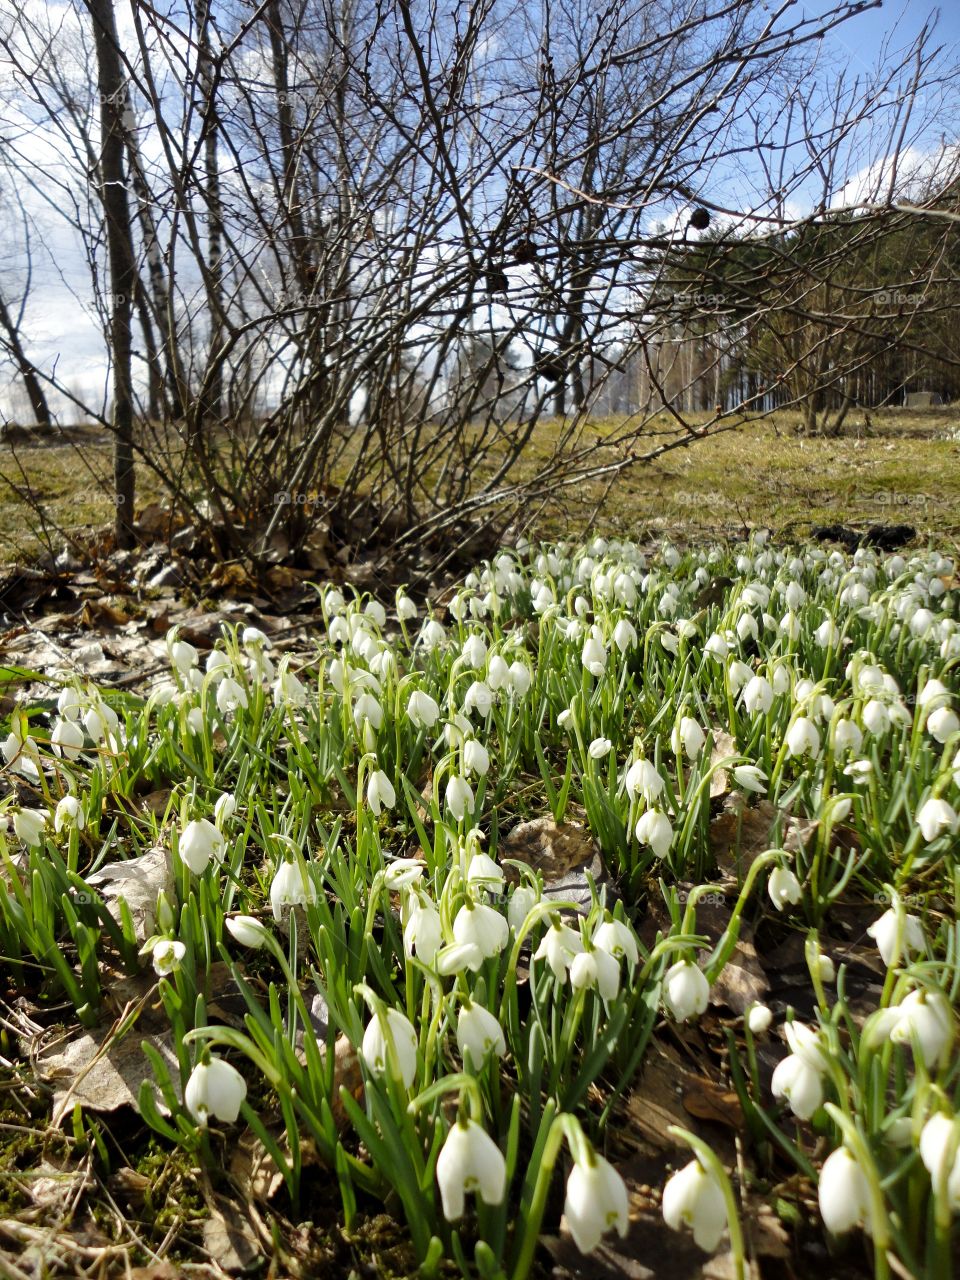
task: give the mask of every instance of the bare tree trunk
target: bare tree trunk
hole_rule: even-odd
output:
[[[136,274],[129,204],[124,172],[126,87],[117,36],[113,0],[86,0],[94,28],[100,102],[101,147],[100,172],[110,271],[110,348],[113,378],[113,399],[115,528],[118,547],[128,548],[134,545],[134,517],[135,483],[133,437],[132,348],[131,317]]]
[[[24,384],[37,425],[45,429],[52,429],[53,421],[46,398],[35,368],[28,358],[22,345],[18,325],[10,314],[4,299],[0,295],[0,328],[6,336],[0,339],[0,345],[7,347],[16,365]]]

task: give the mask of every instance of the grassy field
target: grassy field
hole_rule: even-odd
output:
[[[816,524],[849,523],[858,527],[878,522],[912,524],[921,534],[954,540],[960,533],[960,412],[944,409],[871,412],[868,427],[860,415],[849,421],[840,439],[803,438],[795,433],[796,415],[786,413],[746,424],[622,471],[606,495],[600,481],[567,489],[545,504],[533,534],[577,536],[593,528],[605,533],[636,534],[646,529],[695,538],[741,533],[744,527],[766,526],[779,536],[802,537]],[[9,443],[0,445],[0,563],[29,558],[45,547],[58,552],[66,539],[108,524],[112,515],[110,445],[106,436],[76,432],[63,444]],[[532,467],[550,455],[556,426],[546,422],[527,451],[526,466]],[[649,423],[650,442],[670,440],[670,419],[665,414]],[[156,497],[156,481],[144,467],[138,477],[143,503]],[[601,421],[586,428],[604,439],[620,425]],[[600,449],[598,463],[616,460],[616,449]],[[598,520],[590,520],[597,502],[603,500]],[[35,506],[42,506],[46,518],[39,518]]]

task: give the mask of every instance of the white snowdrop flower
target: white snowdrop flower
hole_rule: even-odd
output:
[[[423,893],[415,892],[410,895],[406,909],[406,920],[403,931],[405,954],[409,957],[416,953],[417,957],[426,964],[432,965],[443,941],[441,919],[437,906]]]
[[[568,707],[560,711],[557,716],[557,725],[561,728],[565,729],[574,723],[574,713],[572,708]]]
[[[622,921],[612,917],[598,926],[593,935],[592,941],[594,949],[604,950],[618,961],[624,957],[632,970],[639,963],[639,952],[635,936],[629,926]]]
[[[909,627],[912,634],[918,638],[924,638],[929,634],[935,622],[935,615],[927,608],[918,608],[910,618]]]
[[[774,905],[781,913],[787,904],[796,904],[801,900],[802,892],[800,884],[795,875],[790,869],[778,865],[771,873],[768,880],[768,893]]]
[[[920,989],[909,993],[897,1006],[899,1017],[888,1033],[894,1043],[912,1046],[916,1037],[925,1066],[933,1071],[945,1061],[954,1039],[954,1021],[949,1003],[943,993]]]
[[[436,1174],[445,1218],[451,1222],[459,1220],[464,1213],[466,1192],[475,1192],[486,1205],[502,1204],[506,1190],[506,1166],[504,1156],[491,1137],[474,1120],[458,1120],[451,1128],[437,1159]]]
[[[270,892],[271,908],[276,922],[280,923],[285,908],[299,906],[305,907],[316,902],[317,898],[316,890],[311,879],[306,871],[297,861],[283,861],[272,879]]]
[[[453,922],[454,941],[459,944],[471,944],[477,947],[482,958],[488,959],[502,951],[509,939],[509,928],[506,918],[491,906],[467,901],[459,910]]]
[[[80,754],[84,740],[83,728],[74,720],[61,718],[56,721],[51,732],[50,741],[55,754],[69,760],[75,760]]]
[[[626,1186],[621,1176],[605,1158],[592,1152],[592,1161],[575,1162],[567,1181],[564,1206],[564,1221],[580,1252],[585,1255],[595,1250],[606,1230],[615,1229],[622,1239],[629,1230],[629,1204]]]
[[[858,1226],[869,1226],[871,1197],[868,1179],[855,1158],[845,1147],[839,1147],[827,1157],[820,1172],[818,1194],[821,1216],[828,1231],[835,1235],[843,1234]]]
[[[69,686],[62,689],[57,700],[57,709],[60,716],[65,719],[75,721],[80,719],[83,708],[83,697],[77,688]]]
[[[671,746],[675,755],[679,756],[682,750],[690,760],[698,759],[706,740],[706,736],[698,722],[690,716],[682,716],[675,725],[671,737]]]
[[[266,927],[255,917],[243,914],[225,918],[225,924],[228,931],[239,944],[250,949],[260,949],[266,945],[267,935]]]
[[[105,738],[116,734],[119,727],[118,715],[105,703],[98,701],[89,706],[83,717],[84,726],[91,741],[96,744]]]
[[[490,893],[500,893],[504,891],[505,879],[503,871],[492,856],[484,852],[475,852],[470,858],[466,876],[467,882],[471,889],[483,889]]]
[[[418,728],[429,730],[433,728],[439,719],[440,713],[439,705],[433,697],[424,691],[420,690],[411,691],[407,704],[407,715],[413,724]]]
[[[955,1210],[960,1207],[960,1134],[955,1120],[943,1113],[935,1113],[924,1123],[919,1142],[919,1151],[921,1159],[936,1189],[945,1187],[951,1207]]]
[[[722,1190],[713,1175],[703,1168],[699,1160],[695,1159],[671,1176],[664,1187],[662,1197],[662,1212],[665,1223],[673,1230],[680,1231],[685,1226],[691,1229],[697,1246],[709,1252],[715,1251],[728,1224],[726,1206]]]
[[[461,1006],[458,1016],[456,1036],[458,1048],[462,1058],[465,1058],[468,1050],[474,1065],[479,1067],[490,1052],[501,1058],[506,1055],[506,1042],[502,1028],[497,1018],[484,1007],[476,1003],[468,1002]]]
[[[417,644],[428,653],[432,653],[439,645],[443,644],[446,638],[446,632],[441,623],[435,619],[430,619],[424,624]]]
[[[581,935],[569,927],[555,920],[547,930],[534,956],[534,960],[545,960],[559,982],[563,982],[575,957],[583,952],[584,948]]]
[[[536,890],[530,885],[525,883],[515,888],[510,897],[507,908],[507,917],[509,926],[514,932],[518,932],[526,920],[530,912],[538,903],[540,899]]]
[[[655,856],[662,859],[667,856],[673,837],[673,829],[668,818],[661,811],[654,809],[649,809],[641,816],[636,825],[635,832],[637,840],[642,844],[646,844],[652,849]]]
[[[790,666],[783,661],[774,666],[770,676],[771,686],[775,695],[780,696],[790,693],[792,674]]]
[[[919,916],[903,913],[902,918],[902,927],[898,919],[899,914],[896,907],[891,907],[881,917],[868,927],[867,932],[874,940],[885,964],[888,968],[895,962],[898,938],[900,938],[900,962],[905,963],[913,953],[926,951],[926,941]]]
[[[836,979],[836,968],[833,961],[830,956],[821,953],[817,958],[817,965],[820,978],[825,984],[833,984]]]
[[[492,690],[496,692],[507,687],[510,682],[510,669],[505,659],[499,654],[495,654],[490,658],[487,669],[487,683]]]
[[[373,1016],[365,1029],[361,1047],[361,1056],[370,1073],[379,1078],[389,1074],[394,1079],[401,1081],[405,1089],[410,1090],[416,1076],[417,1064],[417,1037],[414,1027],[402,1012],[393,1007]]]
[[[823,1103],[824,1097],[822,1073],[796,1054],[790,1054],[779,1063],[773,1074],[771,1087],[774,1098],[785,1097],[794,1115],[803,1120],[808,1120]]]
[[[641,758],[632,763],[625,774],[624,783],[626,791],[632,801],[641,796],[647,804],[653,804],[661,794],[664,788],[664,780],[654,765],[648,760]]]
[[[414,857],[396,857],[389,861],[383,871],[383,884],[390,891],[408,888],[421,880],[426,870],[424,862]]]
[[[167,939],[159,939],[154,946],[151,957],[154,969],[158,976],[167,976],[177,971],[180,967],[186,952],[186,945],[179,941]]]
[[[383,808],[392,809],[396,803],[396,794],[394,786],[386,773],[381,770],[372,770],[368,776],[366,797],[368,805],[375,817],[379,817]]]
[[[840,631],[832,617],[827,616],[814,633],[815,638],[819,646],[823,648],[835,648],[840,642]]]
[[[723,662],[728,657],[729,651],[728,645],[722,636],[714,632],[706,641],[704,647],[704,652],[712,657],[719,662]]]
[[[682,960],[673,965],[667,972],[664,978],[662,996],[664,1005],[673,1018],[681,1022],[700,1015],[706,1010],[709,1000],[709,984],[707,978],[698,966],[687,960]]]
[[[445,799],[446,805],[455,820],[459,822],[464,820],[467,815],[473,813],[475,799],[473,791],[466,779],[458,775],[452,775],[447,782],[445,790]]]
[[[236,1068],[219,1058],[212,1056],[208,1062],[200,1062],[194,1068],[187,1082],[184,1092],[184,1104],[189,1113],[200,1126],[205,1128],[211,1115],[225,1123],[234,1123],[237,1119],[247,1091],[246,1083]]]
[[[887,707],[877,699],[871,699],[864,706],[861,712],[861,719],[865,729],[875,736],[879,736],[886,732],[890,726],[890,716]]]
[[[217,685],[216,701],[221,714],[225,715],[239,708],[246,709],[248,705],[247,693],[241,684],[231,677],[227,676]]]
[[[531,686],[533,677],[530,668],[518,659],[510,664],[510,682],[515,693],[520,697],[524,696]]]
[[[596,989],[605,1002],[615,999],[620,985],[620,963],[605,950],[595,949],[582,951],[573,958],[569,969],[571,985],[574,990],[587,989]]]
[[[404,595],[398,595],[396,602],[396,613],[398,618],[401,622],[405,622],[415,620],[418,614],[417,604],[408,596]]]
[[[943,682],[937,679],[928,679],[919,693],[917,699],[918,706],[932,710],[941,707],[948,706],[951,700],[952,695]]]
[[[603,737],[599,737],[591,741],[588,748],[588,754],[592,760],[600,760],[606,757],[612,749],[613,744],[610,739]]]
[[[759,629],[756,619],[750,613],[745,613],[740,616],[736,624],[735,630],[740,641],[743,642],[749,639],[756,640],[759,634]]]
[[[187,711],[186,718],[186,725],[189,732],[197,736],[203,733],[205,722],[203,711],[200,707],[192,707]]]
[[[747,1024],[752,1034],[757,1035],[764,1034],[772,1024],[773,1015],[771,1010],[763,1004],[753,1004],[748,1011],[747,1018]]]
[[[954,711],[948,707],[942,706],[933,710],[928,716],[926,724],[927,730],[939,744],[944,744],[955,734],[960,730],[960,719]]]
[[[481,718],[487,718],[494,704],[494,693],[484,681],[474,681],[469,687],[464,697],[463,708],[466,714],[471,715],[475,710]]]
[[[745,709],[749,715],[766,714],[772,706],[774,696],[772,687],[765,677],[758,675],[751,677],[743,689],[741,699]]]
[[[185,641],[175,640],[170,645],[169,649],[172,665],[182,675],[187,675],[191,668],[198,664],[199,656],[197,649],[191,644]]]
[[[487,750],[477,739],[469,738],[463,743],[463,765],[465,773],[473,773],[479,776],[485,776],[489,770],[490,764],[490,758]]]
[[[921,806],[916,815],[916,821],[926,842],[930,843],[945,831],[956,834],[960,820],[951,805],[941,798],[931,797]]]
[[[363,726],[364,721],[368,721],[375,731],[379,731],[383,723],[384,713],[382,706],[374,696],[367,692],[362,692],[354,704],[353,713],[354,722],[358,729]]]
[[[203,873],[212,860],[222,861],[225,854],[226,845],[224,836],[216,826],[205,819],[190,821],[180,834],[178,842],[178,853],[184,864],[195,874],[199,875]]]
[[[461,651],[461,656],[465,665],[471,668],[480,669],[485,665],[487,656],[487,646],[482,636],[476,633],[470,633],[464,641]]]
[[[289,660],[286,656],[281,661],[276,681],[273,686],[273,700],[275,706],[302,707],[308,702],[308,695],[306,687],[297,676],[289,670]]]
[[[755,765],[742,765],[734,768],[733,773],[734,779],[737,785],[744,790],[754,793],[761,794],[766,791],[767,776]]]
[[[61,798],[56,807],[54,815],[54,830],[58,833],[64,829],[74,827],[78,830],[82,830],[85,825],[85,816],[83,808],[78,798],[72,795],[66,795]]]
[[[589,673],[598,678],[604,674],[607,658],[607,654],[600,641],[592,635],[585,641],[582,652],[582,664]]]
[[[621,618],[616,625],[612,634],[613,642],[623,656],[631,649],[635,648],[639,642],[636,628],[626,619]]]
[[[835,722],[833,732],[833,743],[834,749],[837,753],[850,752],[856,753],[862,748],[863,735],[859,727],[852,719],[840,718]]]
[[[800,716],[796,719],[790,727],[786,736],[786,743],[788,754],[794,757],[809,755],[814,758],[820,753],[820,737],[819,732],[810,718]]]
[[[754,673],[751,667],[738,660],[732,660],[727,667],[727,674],[731,689],[735,695],[749,682],[753,679]]]
[[[868,759],[858,759],[850,762],[843,770],[844,774],[851,777],[852,781],[858,784],[866,784],[872,776],[874,771],[872,762]]]

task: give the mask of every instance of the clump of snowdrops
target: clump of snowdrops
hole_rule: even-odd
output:
[[[646,554],[629,542],[507,548],[468,576],[445,609],[326,586],[314,649],[295,657],[253,626],[231,630],[205,655],[175,630],[168,635],[169,676],[141,699],[66,681],[52,703],[22,704],[1,744],[9,782],[0,852],[0,945],[16,980],[72,1001],[82,1023],[97,1024],[106,973],[152,971],[176,1041],[179,1077],[145,1041],[154,1072],[140,1093],[141,1114],[162,1136],[210,1160],[209,1126],[246,1125],[270,1152],[296,1211],[303,1181],[305,1145],[335,1173],[347,1227],[371,1198],[399,1204],[425,1275],[450,1258],[467,1274],[526,1276],[557,1178],[565,1178],[564,1222],[583,1253],[629,1225],[628,1188],[604,1153],[607,1127],[660,1019],[698,1019],[747,919],[772,910],[806,931],[816,1023],[776,1015],[788,1049],[767,1092],[761,1086],[755,1040],[770,1033],[774,1013],[759,1006],[729,1030],[735,1078],[759,1158],[789,1162],[818,1184],[828,1232],[868,1231],[879,1277],[895,1258],[914,1272],[948,1275],[954,1212],[960,1203],[955,1040],[957,927],[922,904],[959,901],[953,845],[960,823],[960,729],[952,676],[960,651],[949,561],[933,553],[894,557],[773,548],[759,535],[741,548]],[[580,822],[599,846],[617,892],[593,884],[587,905],[557,897],[536,867],[503,857],[503,834],[522,816]],[[731,1176],[696,1134],[675,1132],[694,1156],[663,1188],[664,1219],[712,1251],[726,1234],[741,1271],[745,1252]],[[820,953],[817,930],[851,896],[882,903],[871,931],[888,975],[878,1007],[864,1022],[845,1002],[845,966]],[[719,869],[710,831],[717,777],[739,820],[762,800],[775,815],[766,852]],[[121,895],[105,896],[101,867],[151,856],[170,871],[143,928]],[[248,1008],[242,1029],[208,1016],[214,962],[223,961]],[[697,899],[719,886],[730,909],[728,928],[711,949],[697,930]],[[645,948],[636,929],[652,893],[664,896],[670,924]],[[817,819],[811,836],[786,848],[786,818]],[[162,813],[135,805],[143,792],[170,794]],[[814,1158],[812,1131],[828,1137],[827,1159]]]

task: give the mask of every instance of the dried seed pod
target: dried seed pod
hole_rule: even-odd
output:
[[[512,247],[512,251],[514,259],[517,263],[524,264],[529,264],[537,261],[538,249],[534,241],[527,236],[524,236],[517,240]]]
[[[711,220],[711,216],[708,210],[702,207],[697,207],[691,214],[689,220],[689,225],[699,231],[705,230],[709,225]]]

